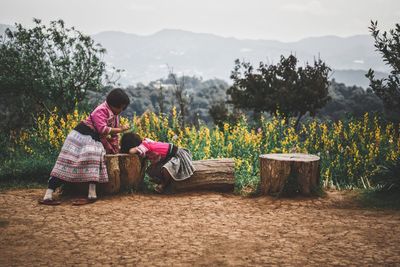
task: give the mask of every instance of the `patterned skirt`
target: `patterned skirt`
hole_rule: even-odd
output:
[[[161,174],[161,169],[164,168],[168,171],[172,178],[176,181],[181,181],[189,178],[194,174],[195,169],[192,163],[192,156],[190,152],[186,149],[178,148],[176,155],[168,159],[162,160],[155,164],[150,165],[146,171],[147,174],[154,179],[157,180]]]
[[[51,173],[51,175],[67,182],[96,182],[103,183],[108,182],[108,178],[107,171],[104,159],[105,150],[101,142],[93,140],[91,136],[82,134],[74,130],[72,130],[67,137],[63,145],[60,153]]]

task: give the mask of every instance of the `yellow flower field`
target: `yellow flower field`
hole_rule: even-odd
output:
[[[311,120],[301,125],[297,132],[294,126],[294,121],[286,121],[279,117],[261,121],[261,128],[251,129],[244,118],[234,125],[224,124],[221,130],[217,127],[210,129],[206,126],[180,128],[178,116],[175,107],[170,116],[160,115],[148,112],[140,116],[135,116],[131,119],[121,118],[121,124],[129,124],[132,130],[143,136],[156,140],[172,142],[181,147],[188,148],[192,153],[195,160],[201,159],[230,157],[235,159],[236,169],[237,190],[256,191],[259,180],[259,165],[258,158],[259,154],[298,152],[315,154],[321,156],[321,181],[325,188],[368,188],[372,186],[369,179],[379,164],[397,160],[400,154],[399,125],[381,123],[378,117],[371,117],[367,112],[362,119],[336,122]],[[61,118],[56,115],[39,117],[37,121],[36,129],[26,132],[22,132],[17,139],[18,145],[30,154],[39,153],[32,144],[42,144],[40,147],[58,151],[67,135],[87,114],[76,111],[65,118]]]

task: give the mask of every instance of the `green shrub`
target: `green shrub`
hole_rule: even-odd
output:
[[[396,160],[398,161],[391,162],[387,162],[383,165],[378,166],[378,167],[371,179],[372,182],[374,182],[375,186],[378,191],[383,191],[400,192],[400,159]]]
[[[14,158],[9,159],[0,163],[0,183],[21,182],[29,182],[46,183],[49,176],[52,168],[55,162],[55,158],[48,156],[21,156]]]

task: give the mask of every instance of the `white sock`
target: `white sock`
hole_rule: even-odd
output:
[[[95,199],[97,198],[96,191],[96,184],[92,183],[90,183],[89,186],[88,198],[91,199]]]
[[[48,188],[45,193],[43,200],[52,200],[52,195],[54,191],[54,190]]]

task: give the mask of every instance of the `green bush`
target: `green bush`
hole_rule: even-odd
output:
[[[377,191],[381,191],[400,192],[400,159],[396,160],[398,161],[390,162],[385,162],[385,165],[380,165],[374,173],[374,174],[371,179],[371,181],[375,184]]]
[[[20,156],[13,158],[7,160],[0,163],[0,183],[29,182],[46,183],[49,176],[52,168],[56,160],[51,156],[38,156],[20,155]]]

